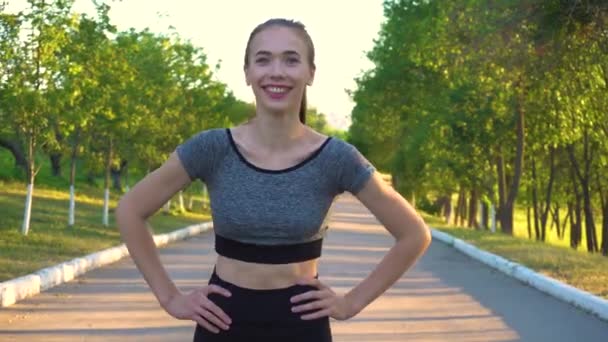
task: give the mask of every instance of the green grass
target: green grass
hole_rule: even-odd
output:
[[[110,226],[106,227],[102,225],[103,190],[93,187],[77,186],[75,226],[70,228],[67,223],[68,216],[69,192],[59,190],[41,185],[35,187],[29,235],[25,236],[21,234],[25,197],[25,184],[21,183],[0,181],[0,281],[6,280],[28,274],[48,266],[121,244],[120,235],[115,225],[112,211],[110,215]],[[155,234],[168,232],[185,226],[210,220],[210,214],[200,209],[200,202],[195,202],[199,208],[193,212],[189,212],[179,215],[174,211],[170,214],[158,213],[149,220]],[[110,209],[115,208],[119,194],[111,194]]]
[[[608,299],[608,258],[597,254],[592,254],[579,250],[575,250],[562,246],[549,243],[543,243],[521,237],[521,231],[523,226],[524,236],[527,236],[526,226],[516,223],[516,236],[510,236],[500,233],[496,233],[452,226],[444,223],[443,219],[423,213],[423,217],[429,225],[465,241],[479,248],[521,264],[540,273],[599,296]]]
[[[568,223],[566,226],[563,239],[560,239],[555,228],[550,229],[550,224],[548,222],[545,242],[552,245],[570,248],[570,226]],[[514,236],[525,238],[528,238],[527,223],[527,218],[525,210],[521,208],[517,208],[514,213]],[[594,218],[596,229],[596,236],[598,243],[598,248],[602,238],[601,224],[603,217],[597,213],[595,213]],[[587,239],[585,228],[585,223],[583,223],[581,242],[576,250],[586,253],[587,249],[586,243]],[[561,215],[560,220],[564,220],[565,213],[563,209],[560,214]],[[585,218],[583,212],[582,216],[583,222]],[[532,235],[534,229],[532,226]]]

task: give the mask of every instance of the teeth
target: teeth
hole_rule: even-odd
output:
[[[288,90],[286,88],[276,87],[267,87],[267,90],[274,93],[284,93]]]

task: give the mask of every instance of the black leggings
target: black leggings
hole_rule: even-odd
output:
[[[243,288],[218,278],[215,268],[208,284],[215,284],[228,290],[233,294],[229,297],[214,293],[210,294],[208,298],[221,308],[232,320],[229,330],[219,328],[220,332],[216,334],[197,324],[194,336],[194,342],[247,342],[251,341],[270,342],[274,341],[289,342],[332,342],[329,317],[312,320],[303,320],[299,317],[307,312],[292,313],[290,298],[295,295],[316,289],[315,287],[306,285],[294,285],[283,289],[260,290]]]

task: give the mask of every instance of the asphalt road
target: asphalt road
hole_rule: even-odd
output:
[[[331,321],[335,342],[367,341],[380,342],[396,341],[421,342],[448,341],[514,341],[539,342],[608,341],[608,323],[598,319],[506,276],[434,240],[424,257],[389,290],[357,316],[347,321]],[[0,341],[192,341],[194,322],[173,319],[160,308],[129,257],[109,266],[92,271],[77,279],[6,308],[0,308]],[[391,246],[393,240],[369,211],[352,196],[343,194],[334,204],[332,220],[319,268],[320,279],[326,282],[337,292],[346,291],[366,277]],[[161,259],[180,288],[186,290],[205,284],[212,270],[216,255],[213,249],[213,234],[206,233],[160,249]]]

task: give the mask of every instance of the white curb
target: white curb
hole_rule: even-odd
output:
[[[122,245],[110,248],[81,257],[50,267],[42,269],[34,273],[0,283],[0,307],[6,307],[26,298],[37,294],[50,288],[71,280],[88,271],[116,262],[129,254],[126,247],[123,243]],[[157,247],[160,247],[169,243],[209,231],[213,226],[212,222],[205,222],[205,223],[193,225],[165,234],[154,235],[154,240]]]
[[[600,297],[574,287],[538,273],[524,266],[488,252],[479,249],[470,244],[463,241],[448,234],[435,229],[431,229],[433,238],[445,243],[451,246],[465,254],[522,282],[550,295],[575,306],[604,320],[608,321],[608,301]]]

